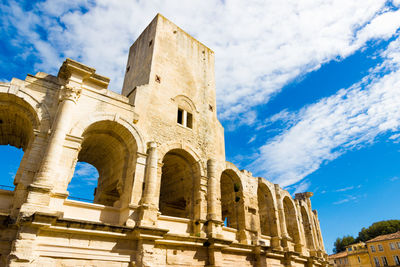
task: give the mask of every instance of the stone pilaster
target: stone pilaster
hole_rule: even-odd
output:
[[[55,181],[58,174],[59,164],[61,158],[66,136],[70,128],[72,113],[80,96],[81,92],[81,88],[66,85],[61,88],[60,95],[60,102],[57,112],[54,123],[53,122],[52,132],[49,138],[46,151],[43,157],[39,170],[34,179],[34,182],[28,187],[29,193],[28,192],[27,202],[21,210],[22,211],[30,211],[29,204],[46,207],[40,210],[46,212],[49,208],[51,193]]]
[[[279,226],[281,230],[281,246],[285,248],[289,247],[287,242],[288,240],[288,236],[289,236],[287,231],[286,222],[284,211],[283,204],[280,192],[280,188],[278,184],[274,184],[275,188],[277,204],[277,210],[279,217]]]

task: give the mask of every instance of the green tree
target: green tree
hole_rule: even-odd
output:
[[[386,221],[381,221],[373,223],[372,225],[367,228],[362,228],[358,236],[356,241],[359,242],[364,242],[371,239],[381,235],[389,234],[394,233],[398,231],[400,231],[400,220],[388,220]]]
[[[346,246],[359,242],[365,242],[378,236],[388,234],[394,233],[400,230],[400,220],[388,220],[376,222],[367,228],[363,227],[359,233],[356,239],[352,235],[343,236],[343,238],[337,238],[334,243],[334,247],[333,252],[338,253],[345,250]]]
[[[345,251],[345,247],[356,242],[356,240],[353,236],[349,235],[345,236],[342,237],[344,238],[337,238],[335,242],[334,243],[334,247],[333,251],[334,253],[338,253],[342,251]]]

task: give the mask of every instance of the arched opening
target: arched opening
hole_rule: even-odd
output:
[[[260,226],[261,234],[268,236],[277,236],[277,232],[276,225],[274,222],[275,213],[274,209],[273,198],[271,193],[269,189],[264,185],[260,184],[257,191],[258,201],[258,205],[260,221]]]
[[[286,224],[287,232],[289,236],[292,240],[293,242],[298,243],[300,239],[299,231],[297,221],[295,209],[295,207],[292,201],[286,196],[283,200],[285,219]]]
[[[81,145],[81,149],[78,155],[78,162],[75,171],[75,176],[82,170],[80,174],[84,174],[85,170],[79,169],[85,166],[91,174],[89,174],[86,185],[89,187],[92,182],[93,198],[93,202],[99,204],[118,207],[123,193],[126,182],[134,175],[134,165],[137,149],[137,145],[135,139],[127,129],[119,123],[112,121],[105,120],[94,123],[85,130],[82,136],[83,140]],[[95,167],[98,173],[98,179],[95,179],[95,171],[87,165],[79,164],[82,162],[87,163]],[[73,191],[73,187],[74,183],[70,182],[68,190]],[[80,197],[79,195],[73,197]]]
[[[194,203],[194,189],[198,179],[199,173],[197,163],[193,157],[187,152],[181,149],[173,149],[166,154],[163,159],[160,193],[159,204],[159,209],[162,215],[193,219]]]
[[[240,230],[242,225],[244,224],[243,199],[243,192],[242,185],[239,178],[236,173],[232,170],[226,170],[222,173],[220,182],[221,192],[221,203],[222,219],[226,227],[234,228]]]
[[[320,233],[320,228],[319,228],[315,217],[312,221],[314,222],[314,227],[316,235],[316,248],[321,249],[323,249],[323,243]]]
[[[13,95],[5,94],[0,94],[0,153],[2,155],[2,165],[1,169],[3,178],[0,182],[0,189],[13,190],[13,186],[18,184],[24,170],[26,159],[29,154],[30,148],[33,142],[34,136],[34,129],[36,129],[38,125],[38,121],[36,113],[30,105],[23,100]]]
[[[312,249],[313,247],[312,229],[309,217],[306,210],[304,206],[301,206],[301,212],[303,225],[305,236],[306,246],[308,249]]]
[[[24,154],[23,150],[9,145],[0,145],[0,155],[2,163],[0,166],[0,173],[2,173],[2,176],[0,180],[0,189],[7,190],[14,190],[14,180],[21,162],[21,160]]]
[[[97,186],[97,182],[99,177],[99,174],[96,168],[92,165],[86,162],[77,162],[75,169],[74,174],[69,185],[68,184],[69,198],[71,199],[94,203],[95,190]]]

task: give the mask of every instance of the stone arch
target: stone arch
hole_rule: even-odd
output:
[[[297,244],[300,243],[300,235],[297,217],[296,207],[294,203],[294,202],[290,196],[285,196],[282,201],[283,201],[283,205],[287,232],[292,241]]]
[[[200,176],[204,177],[206,175],[205,172],[205,168],[200,156],[200,153],[188,144],[184,143],[173,142],[169,142],[161,145],[158,149],[158,159],[163,159],[167,153],[173,150],[182,150],[186,152],[194,161],[196,166],[196,170],[198,171]]]
[[[202,174],[202,169],[199,158],[194,154],[182,148],[182,146],[169,146],[164,146],[164,149],[160,149],[162,162],[159,203],[159,209],[162,215],[185,218],[192,219],[192,220],[198,217],[196,204],[196,193],[199,189],[200,185],[200,178]],[[170,148],[165,154],[165,149]]]
[[[35,132],[39,132],[41,127],[42,112],[36,106],[32,106],[32,103],[35,103],[33,98],[25,97],[25,99],[18,96],[16,94],[0,93],[0,145],[9,145],[21,149],[24,153],[14,180],[14,184],[17,185],[22,177],[23,171],[25,164],[28,160],[31,149],[35,139]]]
[[[278,236],[278,227],[277,220],[275,212],[276,208],[273,192],[265,183],[259,181],[257,192],[258,203],[258,207],[260,222],[260,231],[262,235],[272,236],[270,237]]]
[[[134,138],[137,146],[137,151],[141,153],[146,153],[146,148],[145,144],[144,139],[138,130],[134,125],[129,122],[129,120],[114,113],[98,113],[81,120],[79,120],[76,124],[71,127],[69,134],[76,136],[82,136],[83,132],[91,125],[99,121],[113,121],[126,128],[129,132]]]
[[[314,247],[313,237],[312,230],[312,223],[310,219],[309,213],[307,212],[307,208],[305,205],[301,205],[300,207],[302,219],[303,226],[305,237],[306,248],[311,249],[315,248]]]
[[[227,163],[227,167],[221,174],[220,182],[221,202],[221,217],[224,222],[226,222],[226,226],[239,230],[243,230],[245,227],[245,220],[244,201],[243,186],[240,177],[238,169],[231,163]]]
[[[199,112],[195,104],[188,96],[184,95],[178,95],[173,98],[173,99],[177,104],[183,106],[181,107],[189,109],[188,111],[196,112],[197,113]]]
[[[78,154],[77,161],[86,162],[94,166],[97,170],[99,174],[97,185],[94,194],[94,203],[110,206],[119,206],[121,199],[126,191],[125,189],[131,185],[130,179],[134,174],[134,164],[138,149],[138,145],[135,137],[129,129],[114,120],[100,120],[91,124],[84,129],[81,135],[82,141],[80,150]]]

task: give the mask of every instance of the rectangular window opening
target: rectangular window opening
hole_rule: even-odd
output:
[[[193,117],[191,113],[187,112],[187,127],[192,129],[193,125]]]
[[[177,122],[182,125],[183,125],[183,111],[182,109],[178,109],[178,111]]]
[[[400,260],[399,256],[395,255],[396,256],[392,256],[394,257],[395,265],[399,266],[400,264]]]
[[[375,266],[378,267],[380,266],[379,259],[376,257],[374,257]]]
[[[383,251],[383,246],[379,244],[378,247],[378,249],[379,251]]]
[[[383,265],[384,266],[388,266],[388,264],[387,260],[385,256],[383,256],[381,257]]]
[[[376,251],[375,247],[371,245],[370,247],[372,252],[376,252]]]

